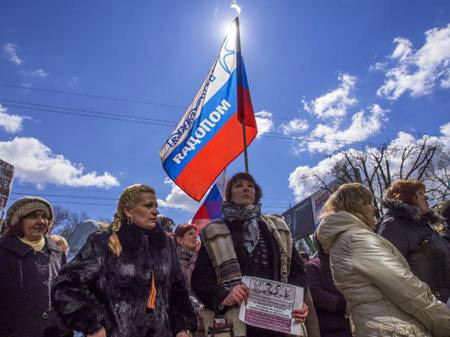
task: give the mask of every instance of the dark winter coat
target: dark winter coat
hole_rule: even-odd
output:
[[[129,225],[125,223],[120,228],[118,235],[122,248],[121,256],[116,256],[108,246],[108,239],[111,234],[110,230],[92,233],[84,246],[74,259],[62,268],[53,290],[55,306],[70,327],[87,334],[94,333],[103,326],[110,337],[171,337],[182,330],[196,331],[196,318],[189,300],[184,278],[178,262],[174,242],[168,239],[159,225],[153,230],[143,230],[133,224]],[[153,311],[146,307],[151,288],[152,271],[156,278],[156,307]]]
[[[260,249],[259,245],[264,242],[267,250],[260,255],[260,258],[252,258],[245,249],[242,242],[243,238],[242,232],[243,226],[241,222],[236,221],[227,224],[232,236],[233,243],[238,260],[242,275],[253,276],[270,279],[276,281],[280,281],[280,269],[279,265],[280,257],[280,253],[277,245],[273,237],[264,226],[259,226],[263,238],[255,249],[255,253]],[[207,252],[203,245],[198,255],[194,271],[192,275],[192,288],[197,296],[209,309],[217,312],[219,306],[228,294],[228,290],[218,285],[215,270]],[[306,287],[306,279],[303,262],[294,247],[293,249],[289,279],[289,284]],[[285,336],[285,334],[255,327],[247,326],[247,337],[276,337]]]
[[[194,268],[196,259],[197,257],[197,253],[191,251],[179,246],[177,246],[177,254],[181,269],[185,277],[186,283],[187,286],[190,291],[191,289],[191,280],[192,272]]]
[[[338,291],[333,282],[329,259],[329,255],[320,251],[317,257],[309,261],[305,267],[308,285],[314,304],[319,321],[320,332],[322,337],[352,337],[349,320],[345,317],[346,313],[346,302],[344,296]]]
[[[0,315],[0,336],[5,337],[53,337],[72,336],[73,334],[63,325],[62,320],[58,318],[53,306],[50,295],[52,283],[65,260],[64,254],[54,242],[45,238],[46,242],[42,251],[38,252],[33,250],[30,246],[23,243],[16,237],[1,237],[0,242],[0,301],[2,309]]]
[[[192,305],[197,316],[198,327],[197,331],[194,336],[197,337],[201,337],[205,336],[203,325],[201,318],[201,312],[203,309],[203,304],[199,301],[195,295],[192,290],[191,283],[191,278],[197,257],[197,253],[184,248],[180,246],[177,246],[177,254],[181,269],[185,277],[187,287],[189,291],[189,295],[191,300]]]
[[[433,292],[441,301],[446,302],[450,296],[450,245],[431,227],[442,220],[435,213],[431,212],[422,217],[418,208],[396,200],[389,199],[384,201],[384,205],[387,211],[385,215],[382,219],[378,228],[378,233],[392,243],[403,255],[406,259],[412,271],[419,279],[428,284]]]

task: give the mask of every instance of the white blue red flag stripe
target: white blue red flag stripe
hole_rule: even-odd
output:
[[[196,225],[196,229],[199,233],[202,228],[215,219],[221,218],[222,216],[221,208],[223,199],[218,187],[217,184],[214,184],[204,201],[202,205],[201,205],[192,219],[192,224]]]
[[[163,167],[169,177],[192,198],[199,201],[223,169],[244,150],[243,129],[241,122],[245,123],[247,145],[255,138],[257,131],[243,60],[240,51],[239,28],[239,21],[236,17],[232,22],[235,29],[231,29],[223,44],[219,54],[195,98],[164,144],[160,152]]]
[[[209,191],[209,192],[193,217],[191,223],[195,225],[197,232],[200,232],[202,228],[215,219],[221,218],[222,216],[221,208],[225,191],[226,181],[226,176],[225,171],[219,177]]]

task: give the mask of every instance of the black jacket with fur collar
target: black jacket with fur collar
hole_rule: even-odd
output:
[[[400,201],[391,199],[385,199],[383,203],[386,210],[386,214],[381,220],[378,229],[378,234],[389,240],[403,255],[407,260],[412,271],[418,278],[429,285],[435,295],[442,301],[446,302],[450,296],[450,245],[433,229],[433,225],[439,224],[442,220],[436,213],[430,212],[422,216],[418,207],[409,205]]]
[[[53,296],[56,308],[69,326],[86,334],[92,334],[103,326],[106,330],[108,337],[173,337],[179,330],[196,330],[196,318],[189,299],[184,278],[178,261],[174,244],[159,226],[150,231],[141,229],[135,225],[122,224],[118,234],[122,248],[120,256],[114,255],[108,245],[108,239],[111,235],[111,231],[102,231],[91,234],[86,243],[74,259],[62,268],[53,289]],[[147,301],[150,291],[152,271],[156,278],[156,308],[151,311],[147,308]]]

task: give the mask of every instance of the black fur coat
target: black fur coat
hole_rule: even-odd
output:
[[[174,244],[159,226],[152,230],[144,230],[134,225],[122,224],[118,234],[123,250],[118,258],[107,245],[111,231],[102,231],[91,234],[84,246],[73,260],[62,268],[53,289],[53,297],[56,308],[69,327],[87,334],[93,333],[103,326],[110,337],[171,337],[183,330],[196,331],[196,318],[191,305],[182,272],[179,265]],[[152,271],[156,277],[156,287],[157,291],[156,308],[152,310],[147,309],[147,301],[150,291]]]
[[[402,254],[406,259],[412,271],[419,279],[428,284],[433,292],[441,301],[446,302],[450,296],[450,246],[447,241],[436,232],[432,227],[443,221],[438,214],[431,211],[427,214],[421,215],[419,208],[416,206],[412,206],[397,200],[389,199],[382,201],[387,213],[380,221],[377,233],[390,241]]]

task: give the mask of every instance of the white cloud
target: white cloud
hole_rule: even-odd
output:
[[[44,78],[48,76],[49,74],[48,72],[41,68],[41,69],[32,70],[28,71],[24,70],[19,71],[19,72],[23,77],[30,78],[36,78],[36,77],[40,78]]]
[[[352,106],[358,102],[356,98],[351,96],[351,93],[355,86],[356,82],[356,77],[346,74],[340,74],[338,78],[341,83],[336,89],[319,97],[308,103],[303,99],[304,109],[307,111],[313,113],[318,117],[323,119],[333,117],[342,117],[346,116],[348,107]]]
[[[272,113],[262,110],[262,111],[255,113],[256,123],[257,123],[258,133],[257,137],[261,137],[264,134],[273,130],[274,126],[273,120],[272,117]]]
[[[289,186],[292,190],[297,200],[301,200],[307,197],[313,193],[317,190],[317,184],[314,175],[316,175],[324,179],[327,183],[332,180],[331,171],[334,165],[344,156],[340,153],[338,153],[321,161],[314,167],[306,166],[299,166],[290,174],[289,179]]]
[[[369,70],[376,71],[374,70],[381,71],[385,71],[387,67],[387,63],[378,62],[376,63],[375,64],[370,66],[369,69]]]
[[[296,133],[301,133],[306,131],[309,127],[309,125],[307,121],[302,119],[295,118],[287,123],[280,126],[280,128],[283,133],[283,134],[288,135]]]
[[[191,198],[185,193],[176,185],[168,178],[163,182],[171,186],[171,191],[164,200],[158,199],[159,208],[160,207],[173,208],[193,212],[198,208],[199,204]]]
[[[345,145],[363,141],[369,138],[370,136],[379,132],[382,126],[382,122],[386,120],[385,112],[388,111],[383,109],[378,105],[374,105],[370,107],[370,113],[368,116],[365,111],[360,111],[354,114],[351,119],[351,123],[346,129],[339,129],[338,125],[336,124],[329,126],[321,124],[317,125],[311,134],[314,138],[319,139],[328,144],[328,146],[332,148],[334,144],[334,151],[345,146]],[[310,147],[309,150],[317,150],[313,148]]]
[[[450,122],[446,123],[448,124],[445,124],[442,126],[440,128],[441,133],[445,136],[443,137],[449,137],[450,139]]]
[[[343,153],[337,153],[320,161],[314,166],[299,166],[289,175],[289,186],[292,190],[297,200],[301,200],[309,196],[317,190],[317,179],[314,177],[317,176],[327,183],[334,179],[332,173],[333,166],[343,158]],[[408,133],[404,132],[399,132],[394,140],[387,146],[386,151],[389,157],[389,168],[393,179],[397,179],[399,174],[402,160],[401,152],[407,145],[422,144],[425,138],[429,145],[435,144],[443,147],[443,153],[450,153],[450,122],[440,126],[441,135],[436,137],[425,136],[419,139]],[[378,149],[369,147],[362,151],[353,149],[345,150],[355,155],[361,154],[363,157],[369,153],[378,153]],[[403,163],[403,169],[405,173],[410,168],[416,156],[412,156]],[[376,165],[369,155],[367,162],[367,167],[370,173]]]
[[[448,68],[445,73],[445,75],[443,75],[440,84],[441,88],[446,89],[450,88],[450,68]]]
[[[387,119],[386,114],[387,110],[382,109],[379,105],[375,104],[369,107],[369,113],[364,110],[357,112],[352,116],[350,125],[345,128],[341,127],[342,121],[337,119],[332,123],[328,125],[324,124],[318,124],[312,131],[307,140],[302,140],[299,144],[299,151],[307,150],[311,152],[315,152],[330,153],[351,144],[364,141],[381,130],[383,124]]]
[[[401,37],[398,37],[394,39],[394,43],[397,43],[397,46],[391,56],[392,59],[398,59],[402,61],[406,60],[411,57],[412,53],[413,53],[412,44],[409,40],[406,39]]]
[[[30,88],[34,85],[30,82],[24,82],[20,85],[23,87],[22,91],[24,94],[28,94],[30,92],[29,88]]]
[[[16,177],[21,180],[39,186],[43,186],[47,184],[52,184],[79,187],[84,187],[93,186],[105,188],[119,186],[119,182],[114,176],[107,172],[99,175],[95,171],[84,173],[84,168],[82,164],[76,164],[72,163],[62,155],[52,153],[52,150],[35,138],[16,137],[11,141],[0,142],[0,157],[14,165],[16,169]]]
[[[351,94],[355,88],[356,82],[356,77],[346,74],[339,74],[338,79],[341,83],[338,88],[309,102],[302,100],[304,106],[304,110],[314,114],[320,122],[316,125],[308,135],[297,137],[295,152],[299,153],[305,151],[327,153],[333,152],[353,143],[364,141],[381,130],[383,124],[387,119],[386,114],[387,110],[382,109],[379,105],[374,104],[353,114],[350,119],[347,117],[349,108],[357,103],[358,99]],[[309,129],[309,125],[307,121],[296,118],[280,126],[280,130],[286,135],[293,133],[300,133]],[[326,123],[322,120],[327,119]]]
[[[68,85],[72,86],[76,86],[78,84],[79,78],[76,76],[72,76],[68,82]]]
[[[18,65],[23,63],[23,62],[19,57],[17,54],[16,49],[17,51],[17,46],[11,43],[6,43],[3,47],[4,55],[12,62]]]
[[[15,133],[21,131],[23,126],[23,122],[25,119],[29,119],[29,117],[24,116],[12,115],[7,113],[7,109],[5,108],[0,104],[0,127],[4,128],[5,131],[9,133]]]
[[[433,28],[425,33],[426,41],[420,49],[414,50],[412,44],[408,39],[401,37],[394,39],[396,47],[390,58],[393,63],[392,67],[386,70],[386,78],[384,84],[378,89],[377,94],[391,100],[395,100],[408,91],[413,96],[418,96],[430,94],[438,80],[442,88],[450,88],[450,72],[449,68],[450,56],[450,23],[447,27],[441,28]]]
[[[38,77],[42,77],[40,78],[47,77],[49,73],[43,69],[38,69],[36,70],[35,70],[31,72],[31,76]]]
[[[242,8],[238,5],[236,0],[232,0],[232,2],[230,6],[230,8],[235,10],[238,16],[241,14]]]

